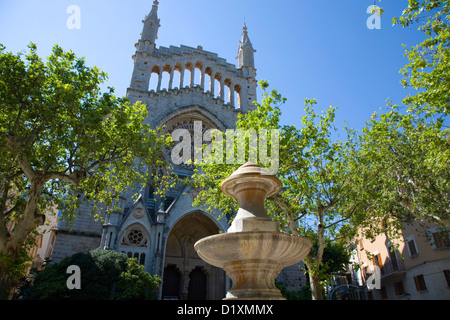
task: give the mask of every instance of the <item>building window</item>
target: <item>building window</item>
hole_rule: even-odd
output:
[[[442,231],[438,232],[433,232],[432,234],[434,245],[434,247],[438,249],[442,248],[446,248],[450,247],[450,242],[449,235],[447,231]]]
[[[121,245],[124,245],[138,247],[146,247],[148,244],[148,235],[146,231],[144,231],[143,227],[142,227],[138,225],[133,226],[135,227],[130,228],[124,232],[124,234],[122,238]]]
[[[136,259],[138,264],[140,265],[144,265],[145,267],[145,262],[146,254],[144,253],[132,252],[128,252],[127,254],[128,258],[132,258]]]
[[[368,270],[368,266],[363,266],[362,271],[364,280],[367,280],[369,277]]]
[[[417,292],[418,291],[423,291],[427,289],[426,286],[425,281],[423,275],[419,275],[414,277],[414,280]]]
[[[137,246],[142,245],[144,238],[144,236],[140,230],[134,229],[130,231],[128,235],[128,240],[130,244]]]
[[[399,267],[396,256],[395,249],[393,246],[389,246],[388,249],[390,260],[393,271],[398,271],[399,269]]]
[[[139,263],[139,265],[145,265],[145,260],[146,256],[145,253],[141,253]]]
[[[395,292],[397,296],[399,296],[404,295],[405,291],[404,292],[404,287],[402,281],[395,283],[394,284]]]
[[[410,257],[412,257],[418,254],[418,251],[416,246],[414,237],[413,236],[409,236],[411,237],[406,238],[406,243],[409,253]]]
[[[444,272],[444,276],[446,280],[448,288],[449,286],[450,288],[450,269],[445,270],[442,272]]]
[[[380,269],[381,275],[384,275],[383,261],[382,262],[381,254],[379,253],[375,253],[373,257],[373,264],[374,266],[378,266]]]

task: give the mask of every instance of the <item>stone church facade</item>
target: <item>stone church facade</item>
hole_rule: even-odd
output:
[[[223,270],[213,267],[200,259],[194,249],[194,243],[204,237],[226,231],[230,225],[225,217],[219,219],[220,212],[209,213],[204,208],[192,206],[196,191],[181,183],[169,191],[165,198],[156,200],[150,187],[122,195],[121,211],[112,213],[103,224],[92,220],[88,203],[81,206],[79,216],[69,229],[64,220],[58,223],[57,234],[51,259],[57,262],[67,256],[97,248],[116,250],[137,258],[139,264],[144,265],[147,272],[158,275],[164,280],[158,295],[158,299],[223,299],[230,284]],[[238,48],[238,66],[229,63],[215,53],[207,52],[201,47],[194,48],[186,46],[155,47],[160,21],[158,17],[158,1],[154,1],[150,14],[144,18],[141,37],[135,46],[134,68],[127,96],[131,103],[141,101],[147,105],[149,115],[146,121],[154,128],[164,125],[168,132],[180,128],[193,131],[194,122],[201,121],[204,130],[211,129],[235,129],[237,115],[255,109],[252,101],[256,101],[256,71],[254,63],[254,50],[245,25]],[[304,284],[304,278],[297,266],[284,272],[279,278],[289,286]],[[188,166],[174,166],[174,173],[182,177],[192,174]],[[138,200],[133,201],[130,195],[139,192]]]

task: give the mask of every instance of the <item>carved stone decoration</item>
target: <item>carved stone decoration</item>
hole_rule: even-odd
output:
[[[193,188],[189,190],[189,194],[192,199],[192,200],[196,200],[195,199],[199,194],[201,190],[200,188]]]
[[[124,235],[123,235],[121,244],[124,245],[138,247],[146,247],[148,244],[148,237],[147,232],[144,231],[142,227],[136,225],[132,227],[125,231]]]

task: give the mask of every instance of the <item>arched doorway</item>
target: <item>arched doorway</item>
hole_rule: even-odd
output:
[[[210,218],[205,214],[201,212],[195,212],[186,215],[175,224],[169,234],[166,247],[163,282],[163,290],[162,299],[169,299],[174,296],[174,292],[178,278],[179,279],[178,292],[177,296],[181,299],[206,300],[219,300],[224,298],[225,294],[225,274],[223,270],[212,266],[203,261],[197,254],[194,248],[194,244],[199,240],[205,237],[219,233],[218,225]]]
[[[180,272],[177,269],[175,265],[168,265],[164,270],[164,276],[163,283],[162,294],[165,299],[175,300],[179,300],[181,297],[178,295],[180,294],[181,276]]]

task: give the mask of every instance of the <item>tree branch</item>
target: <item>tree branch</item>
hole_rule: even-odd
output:
[[[14,238],[14,245],[19,245],[23,244],[27,237],[32,232],[35,227],[42,225],[45,221],[45,216],[39,213],[38,207],[38,203],[44,187],[45,182],[41,179],[33,179],[31,182],[30,189],[28,195],[28,199],[23,213],[23,217],[20,222],[21,223],[16,224],[11,232],[11,237]]]
[[[23,171],[27,178],[31,180],[35,179],[37,175],[36,174],[33,169],[26,155],[25,156],[23,152],[21,149],[22,146],[15,140],[14,135],[8,135],[6,139],[6,144],[7,146],[15,156],[18,162],[20,167]]]
[[[291,231],[293,235],[298,236],[299,234],[295,225],[295,220],[294,220],[292,211],[290,207],[285,201],[280,194],[276,194],[271,197],[270,197],[276,204],[282,208],[286,215],[288,220],[288,226]]]
[[[341,219],[326,226],[323,228],[325,229],[329,228],[337,224],[347,220],[350,218],[347,217],[342,219]]]
[[[57,179],[62,180],[75,185],[77,184],[77,182],[72,175],[74,173],[68,174],[70,175],[60,173],[58,172],[49,172],[44,176],[46,180],[46,181],[54,179]]]

